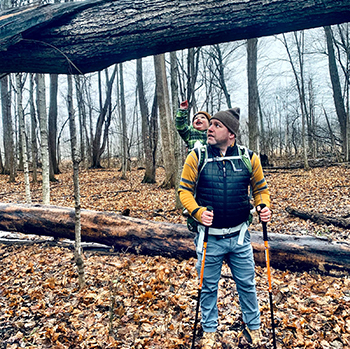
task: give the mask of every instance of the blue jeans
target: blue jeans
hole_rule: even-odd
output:
[[[218,315],[217,300],[218,284],[221,274],[222,265],[225,260],[230,268],[237,290],[244,323],[252,330],[260,329],[260,314],[256,292],[255,275],[255,266],[249,232],[246,231],[243,245],[237,245],[238,236],[227,239],[218,239],[214,236],[209,236],[207,247],[204,272],[203,282],[201,294],[201,305],[202,325],[204,332],[215,332],[218,324]],[[202,253],[197,251],[197,259],[196,268],[199,276],[201,267]],[[199,234],[195,239],[195,243],[197,247]]]

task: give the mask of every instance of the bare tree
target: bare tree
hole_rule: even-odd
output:
[[[176,162],[176,166],[175,164],[177,170],[175,174],[175,208],[181,208],[182,206],[178,193],[178,189],[180,181],[182,170],[183,158],[181,149],[183,149],[182,144],[182,140],[178,133],[173,127],[174,149],[174,155]],[[175,51],[170,53],[170,73],[171,89],[172,111],[172,119],[175,120],[177,110],[179,102],[178,89],[178,71],[177,56]]]
[[[1,88],[2,115],[3,125],[3,138],[4,142],[5,162],[4,166],[5,170],[5,174],[9,174],[9,181],[14,183],[16,176],[16,161],[15,157],[14,134],[11,113],[11,90],[9,84],[9,76],[5,76],[0,80]]]
[[[331,27],[325,25],[324,29],[326,37],[328,56],[329,71],[332,85],[333,93],[333,97],[337,115],[340,128],[342,143],[343,153],[345,156],[347,148],[346,145],[348,143],[347,136],[347,115],[344,103],[338,71],[335,55],[333,44],[333,35]]]
[[[75,116],[73,104],[73,89],[72,76],[68,74],[67,78],[68,86],[68,93],[67,97],[69,120],[69,125],[71,141],[71,150],[73,165],[73,178],[74,188],[75,210],[75,249],[74,256],[78,271],[78,275],[79,285],[82,289],[85,285],[85,277],[84,264],[81,243],[81,210],[80,197],[79,174],[79,158],[77,146],[77,134],[76,129]]]
[[[41,138],[41,151],[42,173],[42,198],[43,204],[50,204],[50,189],[49,166],[49,159],[48,136],[48,121],[46,109],[46,105],[45,74],[40,74],[36,74],[37,92],[37,109],[39,117],[40,132]]]
[[[126,110],[125,99],[124,82],[123,65],[121,62],[119,65],[119,75],[120,97],[120,113],[121,117],[122,135],[121,139],[122,153],[122,174],[121,179],[125,179],[127,178],[126,173],[128,165],[128,139],[126,123]]]
[[[170,103],[165,64],[165,58],[164,53],[160,55],[154,56],[154,63],[156,79],[157,100],[158,104],[160,121],[162,142],[163,160],[166,174],[166,178],[161,186],[165,188],[173,188],[175,184],[175,161],[173,145],[173,133],[171,129],[175,127],[172,118],[170,106]]]
[[[31,144],[32,166],[32,179],[35,184],[37,181],[37,176],[38,154],[38,149],[36,132],[37,130],[37,121],[35,109],[34,86],[34,74],[30,73],[29,80],[30,87],[29,88],[29,103],[30,107],[31,127]]]
[[[26,79],[22,79],[22,73],[17,73],[16,76],[17,101],[17,109],[19,122],[20,128],[19,126],[20,132],[21,142],[23,158],[24,178],[25,185],[26,203],[31,204],[30,180],[29,179],[29,169],[28,158],[27,145],[25,129],[25,118],[23,108],[23,88],[25,80]]]
[[[248,120],[249,134],[249,148],[258,153],[259,153],[259,145],[258,110],[259,93],[258,92],[257,69],[257,54],[258,50],[257,48],[258,42],[257,38],[247,39],[247,63],[248,85],[248,114],[249,122]]]
[[[48,139],[49,145],[50,167],[50,181],[56,181],[55,174],[59,173],[57,158],[57,126],[58,108],[57,104],[58,84],[58,74],[50,74],[50,95],[48,121]]]
[[[338,61],[342,70],[344,77],[344,86],[343,90],[344,100],[346,100],[347,126],[347,139],[345,156],[345,160],[349,162],[350,154],[350,41],[349,22],[341,25],[337,25],[338,40],[335,39],[334,34],[333,37],[334,38],[333,42],[337,50],[338,56]]]
[[[107,87],[106,93],[106,97],[102,108],[101,109],[96,123],[96,127],[95,134],[92,139],[92,168],[101,168],[101,157],[106,148],[108,131],[110,124],[110,119],[106,117],[108,110],[110,106],[110,102],[112,94],[112,89],[113,85],[117,72],[118,65],[115,65],[111,76],[106,83]],[[104,132],[102,131],[104,126]],[[104,135],[104,137],[101,136]]]
[[[137,65],[136,73],[138,94],[141,115],[142,125],[142,140],[145,157],[145,170],[144,177],[142,181],[144,183],[156,183],[156,162],[155,151],[157,147],[157,140],[151,135],[154,135],[152,119],[149,110],[144,90],[143,75],[142,59],[137,59],[136,65]]]
[[[201,48],[189,48],[187,51],[187,86],[187,99],[189,103],[189,110],[191,110],[192,108],[193,113],[198,112],[195,91],[196,82],[197,82],[200,53]]]
[[[87,116],[85,103],[83,95],[83,87],[81,82],[81,78],[78,74],[75,78],[75,82],[78,110],[79,115],[80,145],[81,162],[82,162],[84,168],[87,168],[88,159],[87,158],[88,132],[87,127]]]
[[[232,43],[234,44],[216,44],[209,47],[208,53],[212,61],[213,65],[209,66],[209,69],[213,76],[213,80],[221,91],[222,91],[227,108],[232,108],[231,94],[227,85],[227,75],[230,75],[227,68],[229,60],[232,60],[232,53],[238,48],[240,44]]]
[[[297,49],[298,55],[299,74],[297,70],[296,65],[293,60],[291,53],[285,34],[283,34],[283,42],[287,52],[290,64],[292,68],[298,92],[300,104],[300,108],[302,117],[302,144],[304,164],[304,169],[309,169],[308,158],[308,149],[306,141],[308,112],[307,108],[305,96],[304,66],[304,32],[302,30],[298,39],[298,33],[295,32],[293,33]]]

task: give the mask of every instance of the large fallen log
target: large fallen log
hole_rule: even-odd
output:
[[[323,224],[332,225],[346,229],[350,229],[350,219],[338,217],[339,218],[326,216],[324,215],[319,213],[309,212],[301,210],[296,209],[289,206],[285,210],[290,214],[305,220],[310,220],[318,224]]]
[[[134,59],[192,47],[196,47],[237,40],[266,36],[287,32],[342,23],[350,21],[350,0],[324,0],[320,1],[310,0],[245,0],[181,0],[173,1],[151,0],[136,1],[132,0],[87,0],[83,1],[46,3],[14,8],[0,13],[0,73],[19,72],[51,73],[64,74],[93,72],[101,70],[115,64]]]
[[[185,259],[196,256],[193,242],[194,234],[188,231],[185,225],[156,222],[128,217],[110,212],[103,212],[87,210],[81,210],[82,240],[88,242],[96,242],[112,246],[118,251],[126,251],[139,254],[156,255]],[[313,270],[321,274],[344,275],[350,273],[350,245],[345,243],[338,243],[315,237],[307,236],[294,236],[269,233],[269,242],[271,261],[271,266],[282,270],[305,271]],[[58,238],[66,238],[74,240],[74,209],[66,207],[33,205],[0,204],[0,230],[21,232],[27,234],[51,236]],[[265,266],[265,249],[261,232],[251,232],[252,244],[257,265]]]

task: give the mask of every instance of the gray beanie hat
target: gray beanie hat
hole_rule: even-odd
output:
[[[236,107],[232,108],[225,111],[220,111],[214,115],[211,119],[211,120],[216,119],[223,123],[229,130],[231,132],[237,135],[239,127],[240,108]]]

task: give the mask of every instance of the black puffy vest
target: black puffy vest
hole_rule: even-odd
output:
[[[250,211],[250,206],[248,189],[250,181],[250,175],[249,171],[241,159],[228,160],[222,161],[215,161],[215,157],[219,157],[220,153],[219,149],[208,145],[208,158],[213,158],[214,161],[206,163],[202,169],[197,183],[196,196],[197,203],[201,206],[212,206],[214,211],[214,218],[212,227],[217,228],[227,228],[236,226],[248,220]],[[239,155],[237,145],[227,148],[226,156],[232,156]]]

